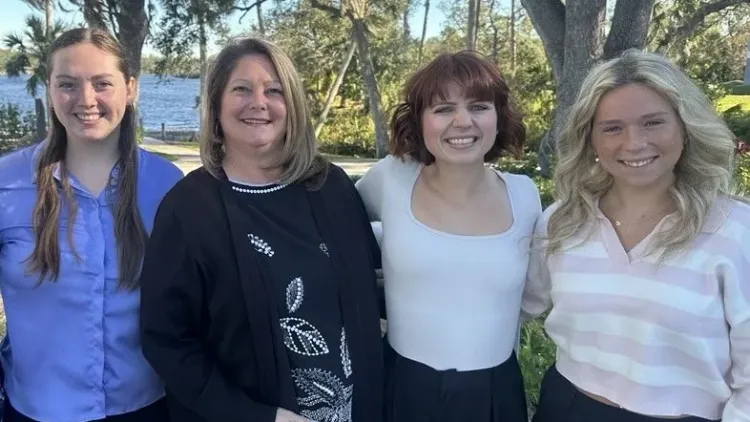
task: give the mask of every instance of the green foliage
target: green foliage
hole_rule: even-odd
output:
[[[3,44],[12,51],[12,56],[6,61],[4,69],[9,76],[17,77],[30,71],[31,75],[27,81],[27,92],[33,97],[37,97],[37,87],[41,86],[46,89],[48,74],[47,64],[50,47],[52,43],[66,28],[62,21],[55,22],[47,35],[45,22],[37,16],[31,15],[26,18],[26,28],[23,34],[8,34],[3,39]]]
[[[750,109],[744,110],[740,105],[736,105],[729,108],[722,113],[722,116],[729,127],[735,135],[735,136],[746,143],[750,143]]]
[[[535,410],[538,404],[539,396],[539,392],[542,380],[546,372],[554,363],[556,359],[556,347],[546,334],[544,330],[543,321],[546,316],[542,316],[523,325],[521,332],[521,337],[518,358],[521,369],[524,379],[524,383],[528,406],[531,411]]]
[[[0,105],[0,155],[4,154],[23,146],[27,145],[33,141],[33,134],[35,130],[35,118],[33,113],[29,112],[25,113],[21,113],[18,105],[11,103]]]
[[[362,110],[350,109],[332,110],[330,121],[323,127],[318,139],[320,151],[327,154],[352,156],[357,157],[375,157],[374,126],[367,113]]]

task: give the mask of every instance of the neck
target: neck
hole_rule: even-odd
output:
[[[241,146],[235,146],[231,147],[226,143],[226,150],[225,157],[222,164],[224,171],[229,179],[252,184],[265,184],[277,182],[281,174],[281,169],[277,166],[278,160],[275,154],[271,153],[263,154],[259,154],[255,151],[250,150]]]
[[[115,130],[111,135],[104,139],[99,141],[87,141],[68,139],[65,155],[65,165],[67,169],[77,177],[84,174],[97,174],[101,171],[108,178],[111,171],[114,166],[120,158],[119,141],[119,130]]]
[[[425,167],[423,171],[423,180],[429,188],[439,193],[446,198],[451,198],[459,200],[470,197],[480,191],[487,181],[487,173],[483,164],[465,165],[440,164],[436,162]]]
[[[663,210],[671,212],[674,205],[673,201],[670,197],[668,192],[673,183],[674,178],[668,178],[653,186],[643,187],[622,186],[615,183],[611,189],[601,199],[610,205],[609,209],[618,210],[618,213],[630,215],[642,215],[647,213],[658,212]]]

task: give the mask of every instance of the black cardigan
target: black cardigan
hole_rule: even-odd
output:
[[[165,197],[159,207],[144,259],[141,290],[141,324],[143,353],[165,383],[170,414],[174,422],[274,422],[277,407],[297,412],[296,396],[280,328],[277,322],[275,300],[270,280],[265,276],[245,232],[234,225],[246,218],[228,183],[210,175],[203,167],[187,175]],[[379,264],[380,255],[363,204],[350,179],[339,167],[331,165],[324,185],[317,191],[307,191],[314,215],[320,223],[323,239],[329,244],[334,268],[340,279],[344,322],[355,379],[352,414],[353,422],[381,422],[383,403],[383,363],[375,269]]]

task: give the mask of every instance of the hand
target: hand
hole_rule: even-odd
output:
[[[275,422],[314,422],[314,421],[294,413],[285,409],[279,408],[277,410]]]

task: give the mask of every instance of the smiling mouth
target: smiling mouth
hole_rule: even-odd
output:
[[[474,144],[478,141],[479,137],[462,137],[460,138],[448,138],[443,141],[447,143],[453,147],[461,148],[465,148],[470,146]]]
[[[628,167],[635,168],[645,167],[646,166],[654,162],[658,157],[654,156],[649,158],[638,160],[617,160],[621,163]]]
[[[80,122],[85,123],[91,123],[99,121],[100,119],[104,118],[105,114],[103,113],[75,113],[74,115]]]
[[[272,121],[267,119],[241,119],[242,122],[248,125],[267,125],[272,123]]]

